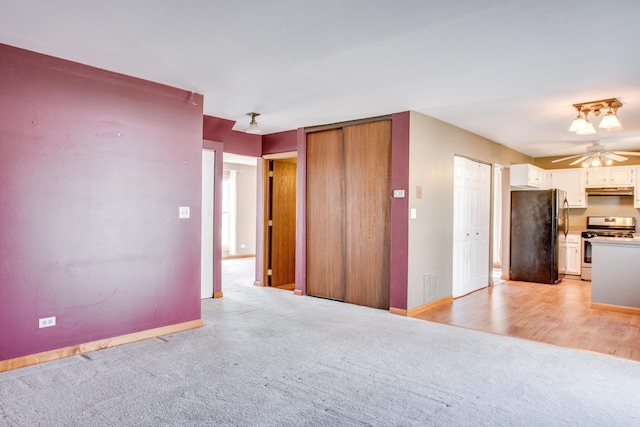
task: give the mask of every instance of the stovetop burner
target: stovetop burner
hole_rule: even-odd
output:
[[[582,238],[605,237],[629,238],[633,238],[633,233],[629,231],[614,231],[592,230],[582,231]]]
[[[628,238],[632,238],[633,234],[636,230],[636,224],[635,217],[616,217],[590,216],[587,219],[587,230],[581,233],[583,238],[590,238],[599,236],[606,237]]]

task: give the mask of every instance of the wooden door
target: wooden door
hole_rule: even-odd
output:
[[[345,256],[346,302],[377,308],[389,309],[390,276],[390,204],[391,190],[390,186],[391,174],[391,121],[388,120],[344,127],[344,160],[345,206]]]
[[[278,286],[295,283],[295,254],[296,232],[296,174],[297,166],[294,160],[271,160],[271,198],[270,209],[271,229],[270,239],[271,245],[269,253],[269,268],[271,271],[270,286]]]
[[[307,201],[307,294],[322,297],[344,301],[345,295],[344,246],[343,148],[342,137],[342,129],[334,129],[307,134],[307,178],[306,187]]]

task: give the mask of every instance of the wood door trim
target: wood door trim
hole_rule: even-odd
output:
[[[295,158],[299,157],[297,151],[292,151],[288,152],[279,153],[264,155],[262,158],[266,160],[275,160],[284,159]]]

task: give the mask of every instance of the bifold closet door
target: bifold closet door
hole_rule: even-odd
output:
[[[388,120],[343,127],[344,137],[345,238],[345,260],[346,302],[370,307],[389,309],[390,275],[390,251],[391,143],[391,121]]]
[[[343,151],[342,128],[307,134],[307,180],[306,184],[307,202],[307,294],[343,301],[345,297],[344,246]]]

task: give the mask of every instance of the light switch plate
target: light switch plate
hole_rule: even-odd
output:
[[[190,207],[179,207],[179,218],[182,219],[186,219],[190,218]]]
[[[415,208],[411,208],[410,211],[410,218],[412,219],[416,219],[417,217],[417,209]]]
[[[403,189],[395,189],[397,190],[393,190],[393,197],[396,198],[404,198],[405,196],[405,190]]]

